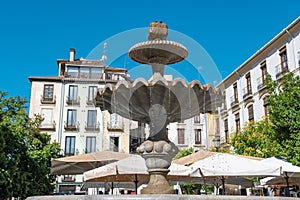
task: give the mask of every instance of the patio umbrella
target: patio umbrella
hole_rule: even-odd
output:
[[[216,153],[216,154],[206,158],[198,161],[191,165],[191,176],[203,176],[207,177],[226,176],[250,177],[257,177],[276,176],[280,176],[281,170],[281,165],[275,164],[263,163],[257,160],[241,156],[231,155],[233,154],[220,153]]]
[[[284,177],[270,177],[260,180],[261,184],[264,185],[278,185],[287,186],[286,178]],[[290,177],[288,180],[288,184],[291,185],[299,185],[300,178],[298,178]]]
[[[97,168],[98,167],[132,156],[132,154],[118,152],[106,151],[99,151],[101,152],[96,152],[87,154],[83,154],[74,156],[64,157],[56,159],[52,159],[51,162],[51,174],[58,175],[70,175],[81,174],[86,171]]]
[[[134,156],[127,158],[121,160],[83,173],[85,182],[132,182],[136,183],[136,190],[138,183],[147,183],[149,180],[149,176],[145,162],[145,161],[142,157],[138,155],[134,155]],[[167,176],[167,180],[175,180],[185,177],[189,177],[190,168],[185,166],[174,163],[169,167],[170,171]]]
[[[191,177],[198,177],[209,178],[218,177],[221,179],[223,187],[223,192],[225,189],[225,181],[227,177],[255,177],[276,176],[280,176],[281,169],[280,165],[262,163],[258,160],[251,157],[246,157],[242,156],[223,153],[215,153],[215,154],[198,161],[190,165],[191,169]]]
[[[300,167],[296,166],[289,162],[279,159],[275,157],[269,157],[271,158],[267,158],[261,161],[263,163],[277,164],[281,166],[282,167],[281,176],[282,177],[275,177],[266,182],[267,185],[279,183],[283,185],[286,185],[286,188],[288,188],[290,183],[296,183],[297,185],[299,184],[300,176]],[[288,196],[290,196],[289,191],[290,190],[286,189],[287,195]]]
[[[287,176],[290,177],[296,177],[300,178],[300,167],[296,166],[289,162],[279,159],[275,157],[269,157],[271,158],[267,158],[261,161],[263,163],[276,164],[281,166],[282,168],[282,173],[281,175],[285,177]]]
[[[194,153],[178,159],[177,159],[172,162],[178,164],[188,166],[198,161],[211,156],[216,154],[216,152],[212,152],[203,150],[200,150]]]

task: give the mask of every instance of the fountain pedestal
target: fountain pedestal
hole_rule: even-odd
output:
[[[137,150],[145,160],[148,171],[150,176],[150,180],[147,187],[140,192],[143,194],[173,194],[176,192],[172,189],[171,189],[166,177],[169,171],[169,167],[171,164],[172,158],[177,154],[178,150],[174,143],[168,141],[162,140],[158,141],[154,141],[146,140]]]

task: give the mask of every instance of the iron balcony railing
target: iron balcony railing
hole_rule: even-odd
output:
[[[75,175],[64,175],[61,180],[63,182],[75,182]]]
[[[276,78],[278,79],[280,78],[285,74],[289,72],[288,66],[288,62],[286,61],[284,62],[283,62],[276,66],[275,67]]]
[[[112,123],[113,122],[108,122],[108,129],[113,130],[124,130],[124,125],[123,121],[119,121]]]
[[[259,91],[265,88],[266,79],[266,75],[264,76],[260,76],[262,77],[257,78],[257,90]]]
[[[86,104],[89,105],[95,105],[95,99],[91,99],[88,97],[86,97]]]
[[[53,122],[46,123],[42,122],[39,128],[40,130],[44,130],[55,131],[56,124],[55,121],[51,121]]]
[[[243,99],[245,99],[251,96],[252,94],[252,92],[250,88],[248,87],[244,87],[242,90]]]
[[[79,131],[79,126],[80,126],[79,122],[74,123],[68,122],[70,123],[67,122],[63,122],[66,124],[64,126],[65,130],[72,131]]]
[[[56,102],[56,96],[48,97],[44,97],[46,96],[41,95],[41,100],[40,100],[42,104],[55,104]]]
[[[236,96],[231,96],[230,99],[230,103],[231,107],[233,107],[239,103],[237,98],[234,97]]]
[[[75,97],[71,97],[67,96],[66,100],[67,98],[67,102],[65,102],[69,105],[79,105],[80,103],[80,98],[78,95],[75,99]]]
[[[86,123],[85,128],[85,130],[88,131],[99,131],[100,129],[100,123],[99,122],[95,124],[90,124],[86,122],[85,125]]]

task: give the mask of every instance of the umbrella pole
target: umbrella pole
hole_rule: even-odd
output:
[[[114,194],[113,189],[114,191],[114,186],[112,181],[111,186],[111,190],[112,190],[111,194],[113,195]]]
[[[225,195],[225,180],[224,176],[221,177],[222,185],[222,195]]]
[[[134,184],[135,182],[135,186],[136,196],[137,194],[138,183],[139,181],[137,179],[137,174],[135,174],[135,179]]]
[[[285,173],[285,177],[284,177],[286,181],[285,195],[288,197],[290,197],[289,184],[289,180],[288,182],[289,177],[286,171]]]

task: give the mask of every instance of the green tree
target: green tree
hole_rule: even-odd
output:
[[[289,73],[284,76],[280,82],[272,81],[268,75],[267,86],[269,94],[267,100],[269,104],[269,119],[272,124],[272,138],[281,145],[282,149],[281,156],[285,157],[289,161],[296,165],[300,165],[300,77],[296,75],[295,77],[293,73]]]
[[[231,144],[234,148],[235,153],[242,155],[252,156],[265,158],[280,155],[282,146],[279,144],[270,137],[271,132],[273,131],[270,122],[267,120],[263,120],[261,121],[249,124],[242,130],[233,135],[231,139]]]
[[[263,157],[277,156],[278,157],[285,157],[287,161],[289,161],[296,165],[300,165],[300,90],[300,77],[295,77],[293,73],[288,73],[279,81],[273,81],[270,75],[267,75],[266,86],[269,94],[267,98],[268,106],[268,118],[266,119],[247,126],[240,132],[236,133],[232,138],[231,143],[234,148],[235,152],[239,154]]]
[[[39,116],[37,116],[33,119],[29,119],[24,108],[26,104],[26,99],[19,97],[7,97],[7,93],[0,91],[0,171],[0,188],[1,198],[5,199],[13,197],[20,197],[24,198],[33,195],[39,195],[52,193],[54,188],[52,183],[56,178],[50,174],[51,158],[55,158],[59,156],[60,147],[57,143],[50,144],[50,137],[46,134],[40,132],[38,128],[43,119]]]

